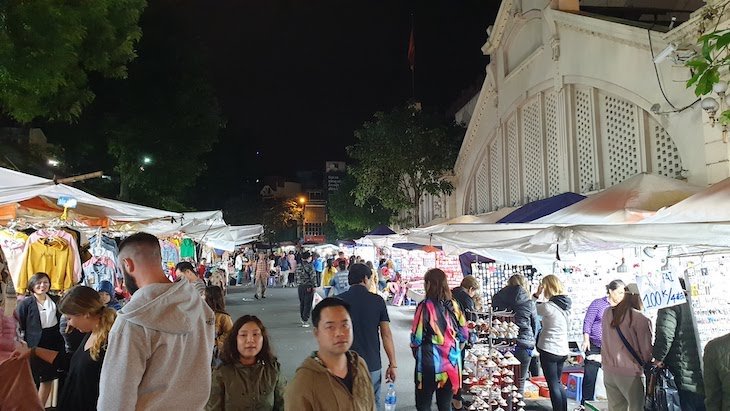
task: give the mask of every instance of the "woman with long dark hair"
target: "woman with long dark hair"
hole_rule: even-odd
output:
[[[638,288],[634,282],[625,286],[625,296],[618,305],[605,311],[602,321],[602,365],[609,409],[614,410],[640,411],[644,409],[645,383],[644,366],[652,361],[652,321],[641,312],[643,307]],[[638,358],[633,357],[632,349]]]
[[[213,355],[213,365],[218,365],[220,361],[220,354],[225,340],[228,334],[231,330],[233,326],[232,318],[227,312],[225,306],[225,301],[222,289],[217,286],[208,286],[205,290],[205,300],[209,307],[214,311],[215,317],[215,326],[216,334],[215,345]]]
[[[245,315],[236,320],[231,331],[225,339],[221,355],[222,364],[213,369],[211,394],[205,410],[229,410],[233,409],[270,410],[284,410],[283,390],[285,382],[280,370],[280,365],[273,353],[266,328],[258,317],[250,315]]]
[[[37,346],[32,348],[24,347],[18,348],[11,356],[17,358],[29,358],[42,362],[55,369],[66,370],[68,374],[60,393],[57,410],[87,411],[96,410],[101,370],[106,350],[109,332],[116,318],[116,311],[102,303],[99,293],[90,287],[78,285],[68,290],[58,304],[58,309],[69,319],[67,324],[85,334],[76,352],[68,353],[64,349],[54,350]]]
[[[58,352],[64,350],[64,341],[59,328],[61,313],[57,308],[58,297],[48,294],[51,284],[50,276],[43,272],[39,272],[30,277],[25,298],[18,303],[15,314],[19,324],[22,337],[28,347],[33,348],[39,347]],[[32,356],[30,363],[33,376],[36,383],[39,387],[39,396],[42,403],[46,403],[52,389],[52,382],[60,377],[57,369],[50,364]]]
[[[450,411],[452,397],[459,392],[461,385],[461,351],[468,337],[468,331],[465,318],[457,302],[453,300],[446,275],[441,269],[435,268],[427,271],[424,277],[425,299],[418,304],[413,320],[411,332],[411,346],[416,362],[415,368],[416,402],[416,410],[430,410],[434,392],[436,395],[436,402],[439,411]]]

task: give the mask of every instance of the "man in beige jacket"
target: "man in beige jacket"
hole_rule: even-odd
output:
[[[285,411],[329,410],[336,411],[373,411],[375,406],[374,393],[369,371],[365,361],[354,352],[349,350],[353,340],[352,327],[348,304],[342,300],[332,297],[323,299],[312,311],[313,332],[320,348],[306,359],[297,370],[295,375],[285,392]]]

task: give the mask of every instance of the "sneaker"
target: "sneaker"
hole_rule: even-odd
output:
[[[264,295],[263,294],[261,298],[264,299],[267,297]]]
[[[302,321],[302,326],[303,328],[307,328],[311,326],[310,325],[308,322]]]
[[[257,301],[259,298],[259,297],[256,293],[255,296],[254,296]]]

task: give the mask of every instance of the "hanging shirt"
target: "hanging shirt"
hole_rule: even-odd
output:
[[[181,243],[180,248],[180,258],[192,258],[194,261],[196,257],[196,252],[195,245],[192,239],[188,238],[184,238]]]
[[[116,264],[109,258],[104,256],[102,257],[93,257],[83,264],[84,280],[84,284],[98,291],[100,290],[100,285],[102,281],[107,281],[112,284],[116,284]]]
[[[16,287],[22,261],[22,257],[28,237],[28,235],[22,232],[6,230],[0,230],[0,246],[5,256],[8,267],[12,280]]]
[[[67,290],[77,283],[74,272],[75,267],[75,263],[79,258],[78,253],[75,253],[67,241],[60,237],[53,237],[39,238],[32,242],[32,235],[24,251],[24,260],[22,264],[17,284],[16,291],[19,295],[25,293],[28,283],[29,278],[37,272],[43,272],[48,274],[51,280],[50,289],[54,291]],[[79,269],[81,269],[81,265],[79,261]]]
[[[63,239],[67,244],[69,251],[69,255],[73,285],[77,283],[81,280],[82,268],[79,249],[76,240],[73,235],[65,231],[58,229],[42,229],[35,232],[28,237],[28,242],[34,242],[42,238],[46,238],[53,237]]]

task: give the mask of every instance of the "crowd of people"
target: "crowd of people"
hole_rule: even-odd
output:
[[[244,315],[234,321],[225,309],[225,287],[208,279],[189,261],[177,265],[177,281],[171,281],[162,269],[158,238],[141,232],[126,238],[118,247],[125,287],[132,296],[120,311],[112,288],[101,286],[100,291],[81,285],[73,286],[59,299],[48,293],[51,284],[47,274],[38,272],[29,280],[29,295],[17,303],[16,314],[24,341],[10,357],[29,360],[41,403],[47,402],[52,380],[61,379],[57,410],[135,409],[383,410],[382,381],[395,382],[398,369],[388,311],[382,295],[381,272],[361,261],[336,258],[315,267],[312,254],[302,251],[300,260],[280,268],[294,269],[295,277],[286,279],[298,287],[302,323],[312,327],[318,349],[304,360],[289,383],[283,376],[265,324],[254,315]],[[610,410],[643,410],[646,366],[665,367],[675,375],[683,410],[723,410],[729,408],[727,336],[710,342],[706,348],[703,374],[688,304],[661,309],[655,325],[641,312],[641,300],[636,285],[615,280],[606,286],[607,296],[592,302],[585,316],[582,349],[585,353],[584,399],[592,399],[598,368],[602,368]],[[479,285],[473,277],[465,276],[459,287],[450,290],[445,272],[435,267],[424,274],[425,298],[417,305],[411,327],[410,344],[415,361],[414,384],[416,410],[430,410],[434,399],[438,410],[466,409],[462,387],[464,352],[473,339],[467,322],[475,320],[475,299]],[[552,274],[544,277],[532,295],[525,278],[515,274],[491,300],[494,310],[511,310],[519,330],[514,354],[522,366],[517,380],[522,391],[537,361],[548,384],[553,410],[567,410],[567,397],[561,379],[563,365],[569,355],[568,330],[572,304],[560,279]],[[312,307],[313,289],[329,279],[333,293]],[[381,367],[381,344],[389,361],[387,367]],[[266,287],[258,287],[257,296],[265,298]],[[271,265],[262,266],[270,276]]]

